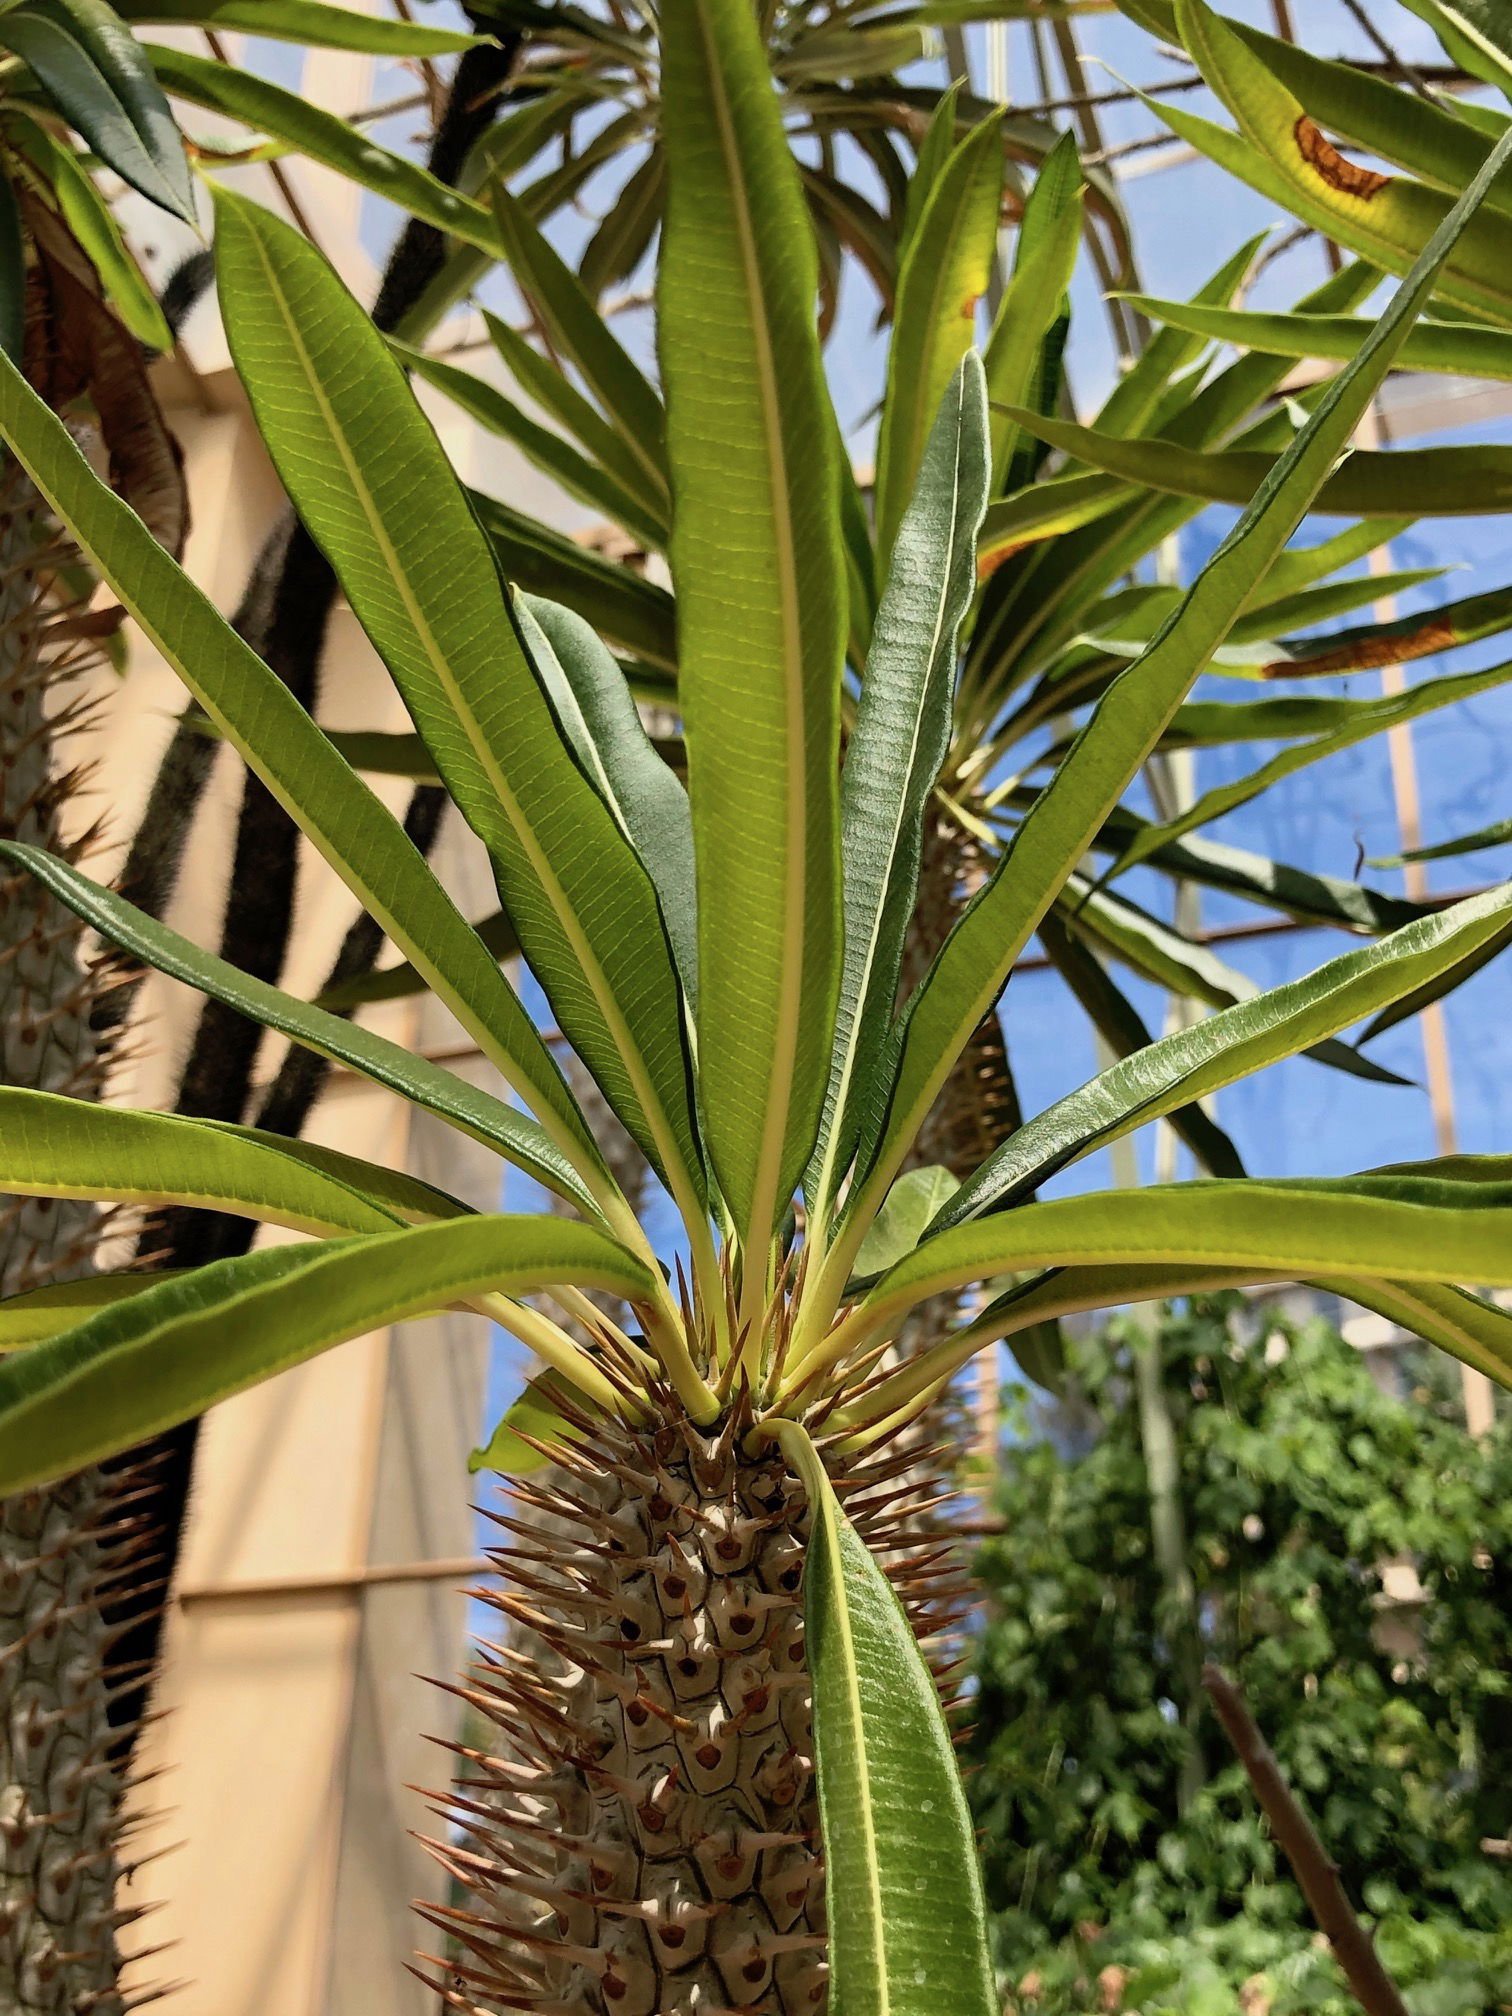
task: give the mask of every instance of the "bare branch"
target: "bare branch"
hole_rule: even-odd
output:
[[[1249,1780],[1275,1838],[1289,1862],[1320,1929],[1324,1932],[1353,1992],[1367,2016],[1409,2016],[1405,2003],[1381,1964],[1369,1932],[1362,1925],[1341,1884],[1337,1870],[1285,1780],[1278,1763],[1253,1718],[1237,1684],[1211,1662],[1204,1667],[1203,1684]]]

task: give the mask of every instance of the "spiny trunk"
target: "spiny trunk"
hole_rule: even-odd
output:
[[[744,1453],[745,1419],[737,1413],[711,1433],[694,1428],[664,1392],[654,1432],[578,1422],[575,1451],[548,1482],[520,1479],[501,1523],[514,1541],[494,1556],[507,1586],[487,1599],[511,1628],[523,1624],[556,1654],[560,1673],[547,1676],[509,1643],[485,1647],[472,1685],[458,1690],[496,1731],[490,1749],[461,1749],[465,1769],[445,1812],[453,1832],[433,1848],[471,1897],[470,1906],[427,1913],[455,1946],[435,1981],[448,2007],[468,2012],[526,2009],[554,2016],[813,2016],[827,2003],[823,1874],[800,1600],[808,1507],[779,1457]],[[906,1532],[924,1487],[898,1478],[919,1461],[912,1450],[842,1480],[848,1511],[892,1570],[921,1638],[953,1629],[962,1597],[955,1570]]]
[[[128,2007],[121,1992],[115,1899],[122,1788],[111,1754],[109,1634],[101,1616],[100,1597],[127,1565],[137,1541],[119,1483],[95,1468],[61,1483],[0,1502],[0,2009],[24,2016],[119,2016]],[[70,669],[48,650],[41,578],[50,531],[29,488],[12,472],[0,497],[0,834],[60,850],[59,807],[79,780],[54,768],[58,681]],[[36,882],[23,874],[0,883],[0,1083],[94,1097],[103,1063],[89,1033],[95,982],[81,955],[81,927]],[[99,1231],[95,1207],[84,1203],[0,1199],[0,1294],[87,1273]]]
[[[963,1180],[1023,1122],[997,1009],[987,1012],[965,1047],[924,1124],[909,1157],[910,1166],[942,1165]],[[924,976],[983,876],[978,848],[951,818],[942,812],[926,826],[917,902],[906,944],[899,997],[906,999]]]
[[[663,1394],[661,1429],[641,1435],[611,1424],[578,1422],[575,1455],[513,1486],[513,1508],[499,1520],[514,1540],[494,1556],[505,1587],[487,1596],[503,1623],[460,1696],[497,1734],[487,1749],[458,1746],[466,1767],[446,1807],[448,1839],[432,1844],[469,1903],[427,1913],[449,1942],[434,1980],[448,2007],[469,2013],[526,2010],[561,2016],[820,2016],[828,1999],[822,1862],[800,1602],[808,1508],[779,1457],[745,1455],[738,1418],[705,1435]],[[968,1596],[958,1548],[940,1514],[933,1436],[953,1402],[839,1484],[852,1517],[892,1574],[918,1635],[938,1648],[942,1681]],[[1018,1123],[1000,1024],[985,1017],[932,1116],[916,1159],[965,1173]],[[965,901],[974,863],[953,823],[929,829],[904,990],[920,978]],[[900,1348],[920,1349],[955,1318],[954,1297],[916,1316]],[[960,1446],[954,1422],[941,1440]]]

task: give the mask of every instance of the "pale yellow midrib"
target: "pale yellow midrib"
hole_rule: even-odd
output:
[[[434,672],[465,730],[468,742],[500,800],[505,816],[550,902],[619,1053],[675,1191],[686,1189],[681,1152],[667,1131],[659,1099],[646,1076],[638,1048],[630,1041],[613,995],[534,833],[486,741],[474,731],[474,720],[426,621],[324,392],[275,272],[259,244],[258,254],[311,390],[376,541]],[[581,1145],[531,1082],[520,1083],[522,1068],[485,1025],[437,974],[435,984],[450,999],[515,1088],[542,1106],[540,1119],[578,1168]]]
[[[852,1755],[856,1765],[856,1783],[860,1829],[864,1837],[869,1916],[872,1928],[870,1949],[877,1957],[877,2016],[888,2016],[891,2009],[890,1972],[886,1960],[886,1927],[880,1880],[875,1811],[871,1787],[871,1773],[859,1684],[859,1667],[844,1588],[843,1565],[832,1506],[824,1502],[825,1540],[832,1559],[837,1615],[845,1662],[847,1715],[851,1731]],[[818,1469],[817,1451],[813,1462]]]

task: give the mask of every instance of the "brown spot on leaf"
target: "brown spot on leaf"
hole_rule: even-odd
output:
[[[1452,647],[1458,640],[1452,622],[1441,617],[1426,622],[1415,631],[1390,637],[1371,638],[1302,658],[1269,661],[1260,668],[1262,677],[1270,679],[1354,672],[1403,663]]]
[[[1358,165],[1336,149],[1310,117],[1303,113],[1296,120],[1293,130],[1295,141],[1304,159],[1330,187],[1345,195],[1368,201],[1391,182],[1391,177]]]

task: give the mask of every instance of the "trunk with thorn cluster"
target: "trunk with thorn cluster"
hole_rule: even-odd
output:
[[[430,1915],[449,1943],[434,1980],[449,2007],[463,2011],[531,2010],[558,2016],[813,2016],[827,2001],[824,1883],[803,1633],[802,1588],[808,1510],[801,1488],[772,1446],[749,1452],[750,1411],[738,1403],[715,1430],[696,1430],[668,1391],[654,1390],[653,1424],[639,1430],[580,1417],[549,1479],[520,1478],[498,1523],[510,1537],[495,1557],[504,1586],[485,1595],[504,1625],[461,1693],[490,1730],[488,1749],[460,1746],[464,1764],[446,1811],[448,1839],[433,1844],[466,1902]],[[840,1483],[850,1515],[889,1566],[921,1637],[947,1637],[957,1622],[961,1593],[953,1567],[909,1536],[920,1457],[912,1450],[857,1470]],[[557,1671],[548,1674],[510,1640],[522,1626],[552,1650]]]
[[[748,1416],[735,1411],[716,1432],[697,1431],[668,1392],[652,1397],[660,1425],[639,1431],[579,1418],[573,1450],[513,1487],[510,1511],[494,1515],[511,1539],[493,1555],[504,1586],[485,1595],[501,1626],[460,1695],[491,1738],[486,1747],[459,1746],[465,1764],[446,1808],[448,1839],[431,1844],[453,1877],[459,1902],[428,1914],[447,1940],[434,1980],[448,2006],[463,2012],[526,2010],[560,2016],[816,2016],[828,2002],[823,1871],[800,1604],[808,1506],[775,1448],[753,1456],[742,1446]],[[931,1438],[955,1409],[948,1399],[838,1486],[851,1516],[892,1574],[916,1630],[945,1659],[967,1597],[958,1547],[943,1519]],[[914,1159],[966,1172],[1016,1123],[1016,1106],[996,1014],[987,1017],[949,1080]],[[920,978],[964,903],[962,835],[944,820],[930,830],[905,981]],[[932,1343],[956,1313],[954,1297],[912,1319],[903,1348]],[[574,1082],[588,1112],[603,1103],[592,1084]],[[635,1150],[620,1180],[642,1176]]]
[[[58,1484],[0,1502],[0,2007],[10,2016],[120,2016],[130,2005],[120,1989],[116,1897],[123,1783],[114,1752],[122,1733],[109,1725],[111,1633],[101,1609],[130,1565],[136,1536],[120,1482],[93,1468]],[[79,780],[53,761],[57,732],[70,711],[63,683],[82,667],[46,638],[45,576],[58,559],[33,491],[12,471],[0,496],[0,834],[65,852],[59,809]],[[81,926],[35,880],[20,874],[0,884],[0,1083],[85,1096],[97,1094],[104,1064],[89,1030],[97,983],[81,952]],[[99,1232],[97,1205],[0,1198],[0,1295],[88,1272]]]

